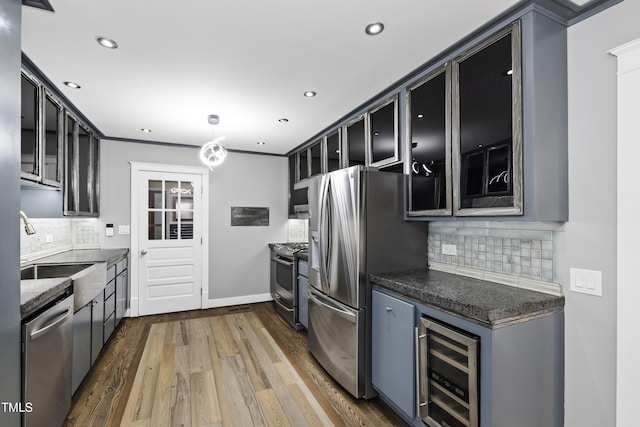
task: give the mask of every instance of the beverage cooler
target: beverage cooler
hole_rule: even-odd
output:
[[[418,388],[420,417],[429,427],[479,427],[479,338],[428,317],[422,317],[418,330]]]

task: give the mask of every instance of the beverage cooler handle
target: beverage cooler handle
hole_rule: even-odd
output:
[[[416,367],[415,365],[416,379],[415,383],[416,391],[416,416],[421,418],[421,410],[428,404],[428,400],[422,401],[423,395],[426,400],[426,390],[422,390],[427,386],[422,382],[427,380],[422,376],[428,372],[423,372],[424,363],[426,362],[426,340],[427,336],[426,331],[421,335],[419,327],[414,327],[415,343],[415,359]],[[425,348],[421,352],[421,340],[424,340],[424,344]],[[425,360],[420,359],[422,355]]]

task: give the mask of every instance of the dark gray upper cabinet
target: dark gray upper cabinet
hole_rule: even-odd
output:
[[[60,187],[62,182],[62,107],[58,101],[53,98],[35,78],[23,70],[21,82],[21,178],[55,187]]]
[[[314,176],[322,173],[323,171],[322,162],[323,164],[323,159],[322,155],[323,153],[322,144],[322,140],[317,141],[309,147],[310,167],[310,176]]]
[[[310,174],[309,173],[309,165],[308,150],[304,149],[298,153],[298,181],[304,180],[309,178]]]
[[[390,99],[371,110],[367,116],[369,121],[368,129],[370,145],[370,166],[379,167],[395,162],[399,159],[398,134],[398,101],[397,94]]]
[[[22,72],[21,87],[21,177],[27,179],[38,181],[40,180],[40,164],[39,160],[40,148],[38,135],[39,131],[39,88],[38,83],[29,76]]]
[[[327,172],[335,171],[341,168],[341,148],[340,133],[339,129],[327,135],[326,139],[327,167]]]
[[[480,44],[452,62],[452,107],[453,206],[455,215],[523,215],[522,140],[521,42],[519,20]]]
[[[42,162],[42,181],[46,184],[56,186],[60,186],[63,180],[62,157],[63,159],[63,113],[62,106],[49,93],[45,91],[44,104],[44,124],[43,126],[44,134]]]
[[[353,120],[346,125],[345,131],[346,135],[347,157],[347,163],[348,167],[359,165],[366,165],[366,139],[365,120],[364,115],[362,115]]]
[[[86,128],[82,125],[71,115],[67,114],[65,120],[65,136],[64,140],[66,161],[65,178],[64,214],[71,216],[99,216],[99,140]]]
[[[444,65],[431,69],[428,74],[407,87],[407,140],[405,150],[407,161],[411,158],[407,208],[407,217],[427,219],[444,215],[462,216],[505,217],[513,216],[525,221],[566,221],[568,217],[567,85],[566,26],[538,11],[529,11],[508,20],[503,28],[487,31],[448,56]],[[445,182],[419,177],[424,163],[430,171],[441,161],[431,157],[442,158],[444,149],[444,170],[447,171],[447,155],[451,160],[451,171],[445,173]],[[430,117],[425,113],[421,118],[417,109],[428,108],[419,104],[421,98],[428,99],[431,115],[440,114],[438,124],[426,130],[423,121]],[[428,132],[432,141],[438,140],[439,156],[426,154],[423,139]],[[442,94],[449,85],[446,80],[450,76],[451,94],[442,99]],[[450,129],[451,149],[446,148],[448,128]]]
[[[407,161],[410,165],[408,185],[408,216],[434,215],[452,215],[451,192],[451,142],[450,119],[450,77],[449,68],[443,66],[408,88],[406,93],[407,109],[407,136],[409,154]]]

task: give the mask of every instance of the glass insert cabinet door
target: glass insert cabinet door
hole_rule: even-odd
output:
[[[451,146],[450,115],[446,113],[450,110],[450,75],[447,68],[441,67],[408,89],[407,94],[407,110],[409,151],[410,167],[408,216],[435,215],[451,215],[452,210],[451,197]]]
[[[191,240],[195,237],[193,231],[194,211],[194,183],[188,181],[156,180],[148,180],[148,240]]]
[[[520,26],[518,21],[452,63],[452,98],[453,106],[452,147],[454,187],[454,215],[519,215],[523,213],[522,178],[522,130],[521,55]]]

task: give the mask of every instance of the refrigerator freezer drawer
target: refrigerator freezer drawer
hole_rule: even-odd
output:
[[[311,287],[309,291],[308,312],[309,317],[308,340],[309,350],[326,371],[352,395],[359,398],[364,396],[364,378],[359,371],[363,365],[364,351],[364,311],[350,308],[326,296]]]

